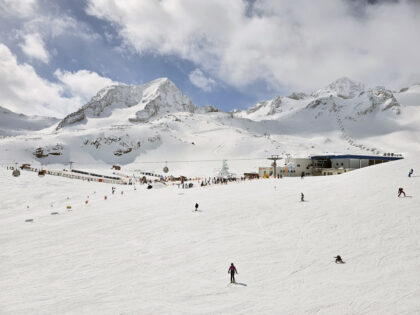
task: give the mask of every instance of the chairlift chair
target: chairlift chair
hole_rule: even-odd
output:
[[[165,161],[165,167],[163,168],[163,172],[166,173],[168,173],[169,169],[167,166],[167,161]]]

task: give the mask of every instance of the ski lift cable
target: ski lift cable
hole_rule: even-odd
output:
[[[265,157],[261,157],[259,158],[232,158],[218,159],[188,160],[170,160],[150,161],[140,161],[132,163],[129,164],[135,164],[133,165],[140,164],[151,164],[155,163],[157,164],[161,163],[167,165],[167,163],[185,163],[206,162],[220,162],[225,160],[226,161],[240,161],[261,160],[266,160],[266,158]],[[90,163],[84,164],[86,163],[80,163],[82,166],[87,165],[97,165],[99,164]],[[0,165],[8,165],[12,163],[10,163],[4,162],[5,163]],[[108,165],[110,164],[105,164]]]
[[[185,163],[204,162],[213,162],[228,161],[255,160],[264,160],[267,158],[233,158],[231,159],[219,159],[199,160],[175,160],[155,161],[142,161],[131,163],[132,164],[144,164],[163,163]]]

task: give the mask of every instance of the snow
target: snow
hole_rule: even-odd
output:
[[[111,185],[47,176],[40,178],[35,173],[23,171],[19,178],[12,177],[9,170],[0,167],[0,243],[2,248],[0,262],[0,291],[7,293],[0,295],[0,313],[9,314],[248,314],[345,314],[416,314],[420,308],[420,248],[419,179],[416,168],[420,160],[414,153],[403,160],[386,163],[335,176],[257,180],[218,186],[179,189],[175,186],[146,190],[144,186],[118,186],[116,194],[111,195]],[[237,281],[243,285],[229,285],[228,267],[232,261],[238,269]],[[401,198],[396,197],[398,187],[403,187],[409,197]],[[346,264],[335,264],[333,257],[340,254]],[[406,176],[412,166],[415,172],[411,179]],[[305,194],[306,202],[300,202],[300,192]],[[196,201],[201,212],[193,212]],[[72,212],[65,209],[70,204]]]
[[[260,102],[247,111],[223,112],[212,106],[197,108],[168,78],[161,78],[141,86],[113,86],[103,89],[87,104],[61,122],[43,117],[28,117],[0,109],[0,130],[6,137],[0,139],[0,291],[0,314],[313,314],[416,314],[420,308],[420,251],[419,178],[417,174],[420,128],[420,84],[395,92],[382,88],[367,89],[345,77],[310,95],[299,93]],[[156,184],[150,191],[144,186],[117,186],[116,195],[111,194],[111,185],[51,176],[40,178],[35,173],[25,171],[15,179],[5,167],[13,162],[27,163],[50,170],[68,168],[68,162],[73,160],[75,169],[111,175],[111,165],[122,165],[121,174],[142,176],[142,172],[162,174],[166,165],[170,170],[166,175],[196,177],[217,176],[225,159],[231,172],[239,176],[245,172],[256,172],[260,166],[270,166],[269,155],[304,157],[309,155],[342,153],[371,155],[391,152],[404,154],[405,160],[386,163],[335,176],[258,180],[202,187],[195,180],[193,189],[179,189],[177,185]],[[230,285],[227,270],[232,261],[238,269],[237,285]],[[396,198],[398,187],[403,187],[410,197]],[[347,264],[337,265],[332,258],[339,254]],[[414,177],[407,178],[409,168],[414,168]],[[300,192],[305,194],[305,202],[300,202]],[[200,206],[198,212],[193,212],[196,201]]]

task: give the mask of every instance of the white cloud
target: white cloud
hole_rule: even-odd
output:
[[[87,12],[101,19],[106,19],[116,25],[125,41],[141,53],[148,52],[178,56],[191,61],[213,77],[238,87],[244,87],[258,80],[265,80],[270,87],[309,90],[315,89],[345,75],[368,84],[378,84],[390,86],[405,85],[420,79],[420,43],[417,39],[420,26],[420,6],[413,1],[379,2],[374,5],[358,5],[356,10],[353,2],[341,0],[309,1],[305,0],[255,0],[251,9],[244,0],[217,0],[207,1],[185,0],[163,0],[159,1],[139,0],[118,1],[114,0],[89,0]]]
[[[95,32],[89,24],[77,19],[71,15],[71,11],[60,11],[59,4],[42,2],[37,0],[0,0],[0,25],[4,31],[0,31],[0,39],[9,43],[16,43],[22,50],[29,61],[38,60],[47,63],[53,58],[55,49],[54,45],[56,40],[61,41],[60,45],[66,41],[70,41],[76,38],[83,40],[89,43],[101,38],[100,34]],[[47,48],[46,42],[49,44]]]
[[[196,86],[209,93],[216,84],[215,80],[206,77],[203,72],[199,69],[196,69],[190,73],[189,76],[189,80]]]
[[[63,85],[66,91],[73,95],[77,95],[81,98],[83,102],[87,102],[101,89],[108,86],[120,83],[111,80],[111,79],[98,75],[96,72],[92,72],[87,70],[80,70],[74,73],[66,71],[56,70],[54,74],[59,80]]]
[[[0,16],[8,16],[12,15],[22,17],[26,17],[32,15],[37,4],[37,0],[0,0]]]
[[[16,56],[12,54],[8,47],[0,42],[0,105],[16,112],[32,115],[44,115],[62,117],[76,110],[90,99],[100,89],[109,84],[115,83],[111,80],[100,76],[96,73],[85,70],[81,70],[74,73],[58,70],[55,73],[60,82],[56,83],[51,82],[40,77],[36,72],[33,67],[25,63],[21,64],[17,62]]]
[[[46,50],[45,47],[44,42],[40,35],[41,34],[26,34],[24,37],[24,43],[20,46],[23,52],[28,56],[32,58],[37,59],[45,63],[49,63],[49,54]]]

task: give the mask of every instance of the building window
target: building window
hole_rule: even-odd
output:
[[[297,164],[297,167],[300,167],[300,164]]]

